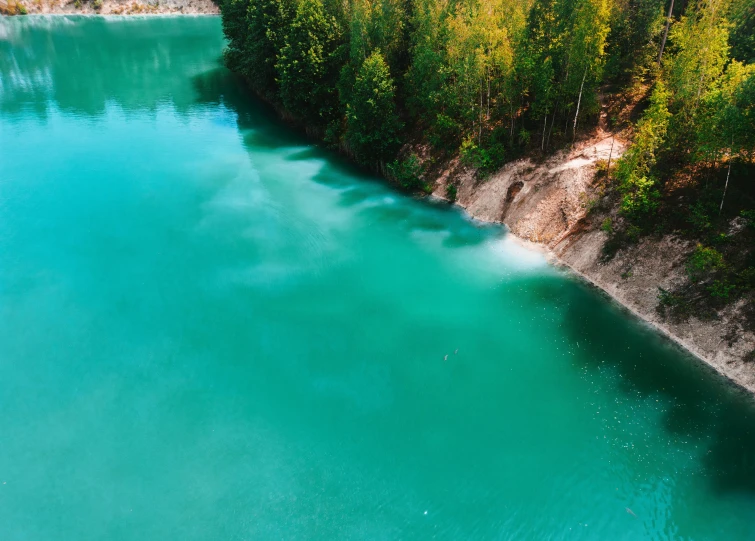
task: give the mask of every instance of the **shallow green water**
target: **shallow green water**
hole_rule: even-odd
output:
[[[587,287],[545,264],[541,256],[517,247],[500,228],[475,225],[454,209],[403,196],[295,135],[251,99],[219,62],[223,43],[217,18],[89,19],[0,19],[0,538],[9,540],[282,539],[755,539],[755,413],[751,403]]]

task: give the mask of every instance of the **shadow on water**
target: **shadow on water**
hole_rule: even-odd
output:
[[[755,493],[755,406],[751,397],[687,353],[680,354],[680,348],[653,330],[638,323],[632,314],[619,312],[615,303],[609,302],[591,286],[582,282],[576,284],[544,281],[531,291],[533,302],[544,304],[556,303],[563,308],[563,324],[565,332],[581,348],[577,367],[595,374],[609,366],[618,375],[617,386],[631,400],[657,398],[668,407],[663,418],[664,428],[672,436],[700,442],[705,450],[701,460],[703,469],[712,489],[723,492],[742,492]]]
[[[384,180],[366,171],[339,154],[320,145],[281,122],[274,110],[254,96],[240,77],[220,66],[193,77],[192,82],[198,96],[198,104],[211,104],[222,105],[236,114],[238,127],[243,136],[243,143],[251,152],[262,149],[291,150],[283,159],[292,162],[317,161],[319,169],[306,179],[339,191],[339,204],[344,207],[362,207],[357,210],[368,222],[397,224],[405,231],[421,230],[434,232],[447,231],[449,235],[442,240],[444,245],[451,248],[479,244],[501,234],[501,227],[468,220],[455,208],[444,202],[420,206],[401,204],[403,200],[412,196],[389,188]],[[453,227],[449,228],[449,214],[452,218]],[[362,181],[355,184],[355,178]]]

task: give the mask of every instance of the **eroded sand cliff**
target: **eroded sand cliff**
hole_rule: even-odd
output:
[[[609,235],[600,229],[601,214],[589,212],[603,193],[596,173],[598,160],[616,160],[627,146],[625,142],[599,129],[590,139],[577,144],[571,149],[558,152],[541,162],[525,159],[513,161],[484,181],[475,178],[473,173],[453,165],[440,175],[433,187],[435,196],[445,197],[447,184],[452,181],[457,187],[457,203],[477,219],[506,224],[517,237],[544,245],[554,258],[603,290],[620,303],[730,379],[755,394],[755,363],[748,361],[747,356],[755,347],[755,333],[747,328],[742,315],[743,301],[729,306],[712,319],[701,320],[694,317],[676,322],[663,317],[657,312],[659,288],[670,289],[686,281],[685,262],[695,246],[692,242],[669,235],[658,238],[647,238],[621,249],[610,259],[603,257],[603,247]]]

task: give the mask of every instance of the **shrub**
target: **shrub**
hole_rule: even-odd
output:
[[[596,176],[601,177],[608,175],[608,164],[607,160],[600,159],[595,162]]]
[[[103,4],[102,0],[94,0],[93,3],[93,8],[97,11],[101,10]]]
[[[501,143],[495,143],[489,148],[482,148],[476,144],[473,137],[468,137],[463,141],[459,151],[461,162],[465,165],[476,168],[480,174],[484,176],[493,172],[505,161],[505,149]]]
[[[446,194],[448,199],[452,202],[456,201],[457,195],[457,187],[453,184],[448,184],[446,188]]]
[[[690,257],[687,263],[687,273],[691,280],[698,281],[705,277],[706,274],[725,268],[725,262],[722,254],[715,249],[703,246],[698,244],[695,250]]]
[[[654,178],[646,176],[631,176],[622,183],[621,188],[623,195],[621,205],[621,211],[625,214],[636,218],[642,215],[648,214],[656,210],[659,206],[661,194],[656,186],[658,184]]]
[[[671,114],[668,110],[669,94],[659,80],[651,96],[651,104],[637,125],[633,144],[617,162],[616,177],[619,182],[619,190],[622,195],[621,211],[634,219],[658,209],[660,197],[656,179],[650,174],[657,161],[657,154],[664,144]]]
[[[438,113],[430,131],[428,138],[432,146],[440,150],[450,150],[457,147],[459,139],[459,135],[462,131],[462,127],[452,118],[442,113]]]
[[[712,227],[711,219],[709,214],[710,210],[706,204],[702,201],[698,201],[690,206],[689,211],[688,221],[697,232],[704,232]]]
[[[735,285],[730,283],[726,280],[715,280],[707,289],[709,293],[713,296],[724,300],[728,299],[731,293],[736,287]]]
[[[638,241],[642,233],[642,229],[635,225],[631,225],[627,227],[626,233],[626,237],[629,242],[634,243]]]
[[[404,188],[408,190],[422,189],[424,191],[428,191],[421,179],[422,167],[419,159],[416,154],[412,154],[404,160],[396,160],[387,166],[389,176],[397,183]]]
[[[742,212],[741,210],[741,215],[746,221],[747,222],[747,226],[751,228],[755,228],[755,210],[743,210]]]
[[[663,288],[659,287],[657,296],[658,302],[657,311],[663,316],[671,315],[672,317],[679,318],[685,318],[689,313],[691,308],[689,302],[682,296],[674,293]]]
[[[519,133],[519,134],[518,138],[520,143],[523,147],[527,147],[529,145],[531,137],[531,133],[527,130],[523,128],[522,128]]]
[[[751,289],[755,288],[755,267],[750,266],[740,271],[737,275],[737,280],[740,284],[743,289]]]
[[[473,137],[467,137],[462,143],[459,152],[461,162],[465,165],[473,167],[480,167],[484,161],[484,157],[483,150],[479,148],[475,142]]]
[[[719,234],[712,235],[709,240],[711,244],[717,245],[721,245],[729,243],[732,239],[725,233],[717,233]]]
[[[610,235],[613,231],[613,225],[612,218],[610,217],[606,217],[601,224],[600,229]]]

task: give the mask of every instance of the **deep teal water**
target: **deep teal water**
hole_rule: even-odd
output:
[[[755,409],[749,400],[595,292],[511,241],[502,229],[473,223],[453,208],[407,197],[313,145],[277,122],[221,65],[222,33],[217,18],[0,18],[0,538],[9,540],[284,539],[652,539],[755,540]]]

